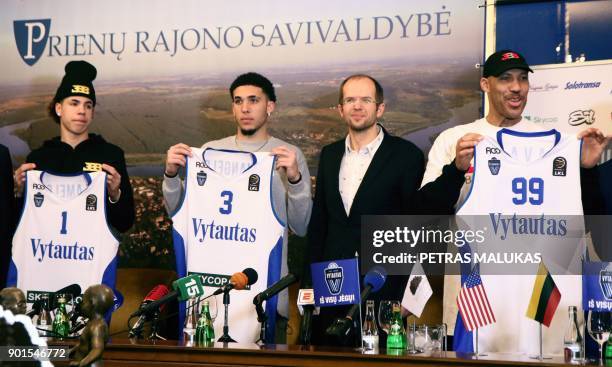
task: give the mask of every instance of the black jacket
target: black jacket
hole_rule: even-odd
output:
[[[45,141],[41,147],[31,152],[26,159],[27,162],[36,164],[36,169],[58,173],[75,173],[83,171],[86,162],[95,163],[105,163],[114,167],[121,176],[120,190],[121,194],[119,201],[114,204],[110,203],[107,197],[107,216],[111,225],[120,232],[124,232],[130,229],[134,222],[134,205],[132,189],[126,167],[123,151],[118,147],[105,141],[100,135],[89,134],[89,139],[82,142],[73,149],[70,145],[63,142],[58,137]]]
[[[412,215],[426,213],[450,214],[458,197],[460,188],[464,181],[464,173],[456,169],[454,162],[444,167],[444,175],[419,190],[424,171],[424,157],[422,152],[411,142],[389,134],[383,129],[385,135],[369,166],[356,194],[349,215],[346,214],[339,191],[339,174],[341,162],[345,152],[345,139],[341,140],[324,147],[321,152],[316,181],[316,190],[308,234],[310,262],[350,258],[360,251],[361,219],[362,215]],[[313,326],[313,344],[338,344],[324,337],[324,331],[334,318],[345,316],[348,307],[334,307],[322,309]],[[408,274],[400,276],[388,276],[383,288],[368,298],[376,301],[386,299],[401,301],[408,277]],[[304,284],[308,284],[310,275],[309,266],[304,271],[305,275]],[[352,343],[348,340],[344,345]]]
[[[9,151],[5,146],[0,144],[0,289],[5,286],[8,267],[11,256],[11,250],[12,236],[16,217],[15,212],[13,175],[11,159]]]

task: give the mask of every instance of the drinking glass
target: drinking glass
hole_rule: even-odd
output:
[[[393,316],[393,306],[396,305],[399,307],[399,301],[391,300],[382,300],[379,305],[378,316],[378,322],[381,329],[387,334],[388,334]]]
[[[605,312],[589,311],[588,314],[587,329],[589,334],[599,345],[599,351],[600,357],[599,361],[601,366],[603,363],[603,344],[609,339],[611,328],[611,316],[610,312]]]

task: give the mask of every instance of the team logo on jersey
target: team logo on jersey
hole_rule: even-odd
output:
[[[599,283],[603,294],[604,296],[607,300],[611,300],[612,298],[612,271],[608,270],[609,269],[605,269],[600,271]]]
[[[556,157],[553,161],[553,176],[566,176],[567,164],[567,160],[563,157]]]
[[[495,157],[494,157],[490,159],[489,158],[488,165],[489,169],[492,175],[498,175],[498,174],[500,170],[501,164],[500,160]]]
[[[44,201],[44,196],[42,193],[38,192],[34,195],[34,202],[36,207],[41,207]]]
[[[85,164],[84,168],[83,166],[83,171],[88,172],[97,172],[102,170],[102,165],[101,163],[89,162],[84,162]]]
[[[259,191],[260,183],[260,176],[256,174],[253,174],[249,176],[248,185],[248,190],[251,191]]]
[[[199,171],[196,176],[198,185],[202,187],[205,183],[207,179],[207,173],[203,171]]]
[[[337,295],[341,292],[343,281],[343,268],[337,265],[336,263],[332,262],[324,269],[325,277],[325,281],[329,291],[333,295]]]
[[[97,199],[96,195],[92,194],[91,194],[86,197],[86,210],[89,211],[96,211],[97,209]]]

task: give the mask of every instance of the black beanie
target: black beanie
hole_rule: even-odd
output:
[[[65,75],[55,95],[54,102],[60,102],[65,98],[71,96],[82,96],[91,99],[94,105],[96,104],[96,100],[95,91],[92,82],[96,77],[97,71],[93,65],[85,61],[69,61],[65,67]]]

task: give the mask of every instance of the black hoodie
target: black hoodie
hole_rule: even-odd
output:
[[[29,163],[35,163],[37,170],[49,171],[53,173],[69,174],[82,172],[87,163],[105,163],[115,168],[121,176],[121,181],[120,185],[121,195],[117,203],[113,204],[107,199],[107,216],[111,225],[120,232],[125,232],[130,229],[134,222],[134,209],[133,194],[126,167],[124,153],[121,148],[107,142],[99,135],[89,133],[89,138],[77,145],[74,149],[68,144],[61,141],[59,137],[45,141],[41,147],[31,152],[25,160]]]

